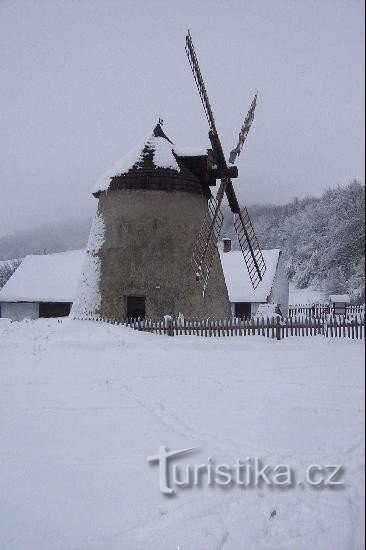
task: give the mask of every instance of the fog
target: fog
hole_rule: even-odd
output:
[[[361,1],[223,1],[196,0],[174,1],[14,1],[0,1],[0,235],[51,221],[90,216],[97,205],[90,192],[96,178],[152,130],[160,116],[164,121],[164,131],[178,145],[209,146],[207,124],[184,50],[186,29],[191,31],[223,144],[227,153],[236,144],[238,133],[255,91],[259,91],[255,121],[238,162],[239,179],[234,183],[241,200],[246,203],[283,202],[310,194],[319,195],[328,187],[345,184],[356,177],[364,182],[364,5]]]

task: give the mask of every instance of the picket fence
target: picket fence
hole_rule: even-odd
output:
[[[289,316],[292,317],[300,316],[313,317],[323,317],[334,314],[334,304],[326,303],[315,303],[313,304],[298,304],[289,306]],[[346,315],[363,315],[365,312],[365,305],[346,305]]]
[[[280,340],[292,336],[298,336],[303,337],[319,335],[332,338],[365,339],[364,315],[359,315],[351,319],[344,317],[328,316],[328,318],[301,317],[249,319],[244,320],[238,319],[207,320],[193,319],[165,318],[161,320],[143,319],[130,319],[121,323],[111,320],[103,320],[96,318],[88,318],[82,320],[92,320],[114,324],[120,324],[138,331],[148,332],[163,335],[173,336],[192,335],[204,337],[226,337],[235,336],[258,335]]]

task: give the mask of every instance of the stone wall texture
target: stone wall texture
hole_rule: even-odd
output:
[[[101,295],[101,317],[120,320],[126,317],[126,296],[146,296],[146,318],[158,319],[166,315],[205,318],[211,317],[222,318],[231,317],[231,312],[226,285],[218,252],[214,259],[208,287],[203,298],[201,285],[196,281],[191,264],[192,253],[207,207],[207,199],[204,195],[176,190],[121,189],[109,191],[100,195],[98,208],[105,225],[105,236],[104,243],[98,253],[101,263],[100,291]]]

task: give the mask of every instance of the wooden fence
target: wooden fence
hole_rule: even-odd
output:
[[[353,319],[331,316],[327,318],[297,317],[262,319],[249,319],[245,320],[235,319],[213,320],[185,319],[167,318],[160,320],[142,319],[127,320],[122,324],[139,331],[171,336],[192,335],[204,337],[226,337],[235,336],[258,335],[280,340],[292,336],[305,337],[319,335],[327,337],[358,339],[365,339],[364,316],[359,315]],[[112,324],[118,324],[118,322],[101,320]],[[91,318],[90,320],[102,321]]]
[[[298,316],[315,317],[324,317],[331,314],[334,314],[334,304],[326,303],[316,303],[312,304],[298,304],[289,306],[289,316],[292,317]],[[361,315],[365,313],[365,305],[346,305],[346,315],[355,315],[359,314]]]

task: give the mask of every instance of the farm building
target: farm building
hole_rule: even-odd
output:
[[[248,272],[243,267],[242,255],[241,251],[236,250],[232,250],[231,239],[223,239],[223,246],[220,252],[221,261],[227,286],[233,317],[242,318],[247,318],[255,315],[258,309],[260,304],[277,304],[283,316],[287,316],[288,312],[289,292],[289,285],[286,273],[281,250],[277,249],[262,251],[265,262],[267,268],[262,281],[256,289],[253,289]]]
[[[13,320],[34,319],[41,317],[59,317],[68,315],[75,297],[85,254],[84,250],[77,250],[68,252],[46,255],[28,255],[0,291],[0,297],[1,317],[9,318]]]
[[[12,276],[0,291],[1,316],[16,320],[21,320],[25,318],[34,319],[41,317],[58,317],[68,315],[76,295],[85,256],[85,250],[78,250],[47,255],[28,255]],[[231,241],[225,238],[223,249],[220,254],[225,280],[231,304],[233,316],[242,317],[250,316],[255,314],[260,304],[268,303],[279,304],[283,314],[287,316],[288,306],[288,282],[286,277],[280,250],[265,250],[263,253],[267,267],[263,280],[257,289],[253,290],[248,273],[243,264],[241,252],[231,250]]]

